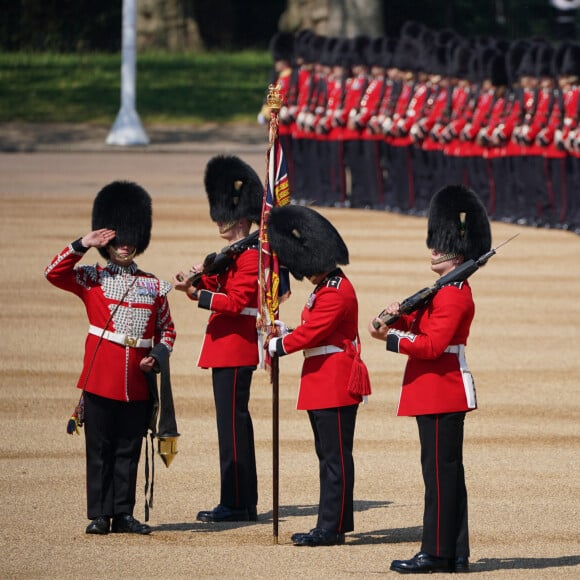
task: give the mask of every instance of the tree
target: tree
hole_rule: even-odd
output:
[[[321,35],[336,36],[355,36],[359,34],[366,34],[370,36],[378,36],[383,34],[383,2],[379,0],[288,0],[286,9],[280,18],[279,29],[287,31],[296,31],[307,28],[312,30]]]

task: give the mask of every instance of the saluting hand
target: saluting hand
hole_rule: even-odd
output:
[[[98,230],[93,231],[85,235],[81,240],[81,244],[86,248],[94,247],[101,248],[106,246],[114,239],[116,234],[115,230],[103,228]]]

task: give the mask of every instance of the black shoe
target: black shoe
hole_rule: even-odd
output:
[[[469,572],[470,569],[469,564],[469,559],[466,557],[459,557],[455,558],[455,572],[458,573],[465,573]]]
[[[248,514],[248,520],[254,522],[258,521],[257,508],[254,506],[247,508]]]
[[[455,568],[453,559],[433,557],[421,551],[409,560],[393,560],[389,569],[401,573],[421,573],[444,572],[453,572]]]
[[[105,535],[109,533],[110,527],[110,519],[105,516],[100,516],[93,519],[86,529],[86,533],[89,534]]]
[[[211,522],[215,523],[241,521],[257,521],[257,512],[255,507],[249,508],[233,509],[220,504],[210,511],[200,511],[197,515],[197,520],[205,522]]]
[[[146,524],[141,523],[130,514],[123,514],[114,516],[112,523],[111,530],[114,533],[128,533],[146,535],[151,533],[151,527]]]
[[[299,546],[308,546],[312,547],[317,546],[324,546],[341,545],[345,543],[345,538],[344,534],[333,532],[320,528],[314,528],[308,533],[299,533],[292,535],[291,539],[294,545]]]

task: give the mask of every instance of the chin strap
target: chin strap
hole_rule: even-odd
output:
[[[459,256],[459,254],[455,253],[446,253],[448,254],[443,254],[443,255],[436,259],[431,261],[431,265],[436,265],[453,259]]]

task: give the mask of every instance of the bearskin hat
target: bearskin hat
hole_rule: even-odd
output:
[[[521,39],[519,39],[512,42],[508,51],[506,64],[508,68],[508,73],[510,84],[511,86],[517,81],[519,74],[519,69],[523,58],[530,46],[528,41]]]
[[[96,230],[105,228],[115,230],[116,236],[110,244],[117,245],[127,245],[136,247],[136,255],[142,254],[149,245],[152,225],[152,203],[150,195],[138,184],[127,181],[115,181],[102,188],[97,195],[94,201],[92,211],[92,229]],[[98,248],[100,254],[105,260],[109,258],[106,248]]]
[[[491,231],[489,219],[484,205],[475,192],[461,185],[450,185],[444,187],[434,194],[430,204],[428,222],[427,247],[445,254],[449,253],[462,255],[467,260],[472,259],[476,260],[491,249]]]
[[[458,44],[453,50],[450,55],[449,75],[456,78],[465,79],[469,78],[469,65],[471,54],[469,47],[465,44]]]
[[[311,54],[310,45],[314,39],[316,35],[312,30],[308,29],[304,29],[299,32],[296,35],[294,43],[295,51],[295,55],[297,59],[300,59],[304,62],[313,62],[310,60]]]
[[[574,43],[569,45],[562,58],[562,63],[560,69],[560,75],[573,76],[580,77],[580,44]]]
[[[351,44],[351,40],[344,38],[338,38],[336,44],[334,48],[333,61],[332,65],[342,67],[346,69],[350,68],[352,64],[353,56],[351,51],[352,47]]]
[[[229,222],[244,218],[256,223],[260,222],[261,216],[264,187],[256,172],[246,163],[235,156],[216,155],[206,164],[204,183],[210,207],[210,217],[215,222]]]
[[[351,61],[352,65],[363,66],[369,66],[368,53],[372,39],[366,35],[359,35],[350,40]]]
[[[554,55],[554,50],[552,46],[546,44],[539,49],[537,57],[536,66],[536,77],[553,77],[554,73],[552,66],[552,62]]]
[[[383,55],[387,41],[387,37],[374,37],[370,42],[367,48],[366,53],[366,60],[369,66],[383,67]]]
[[[394,58],[394,64],[395,68],[405,71],[417,71],[419,68],[421,56],[420,45],[417,41],[403,37],[398,43]]]
[[[293,34],[286,32],[277,32],[271,39],[269,45],[270,51],[275,62],[276,61],[285,61],[291,64],[294,60],[295,38]]]
[[[296,279],[301,280],[306,277],[331,271],[339,265],[345,265],[349,263],[349,254],[346,245],[338,232],[328,220],[316,211],[308,207],[293,205],[279,206],[271,210],[268,221],[267,232],[272,249],[277,253],[280,263],[287,268]]]
[[[509,85],[509,81],[506,63],[506,58],[504,54],[496,54],[489,63],[489,77],[493,86],[498,87]]]
[[[323,41],[320,50],[320,55],[318,60],[321,64],[325,66],[330,67],[334,66],[335,62],[335,58],[334,54],[336,49],[336,47],[339,42],[339,37],[324,37],[320,36],[319,38]]]

